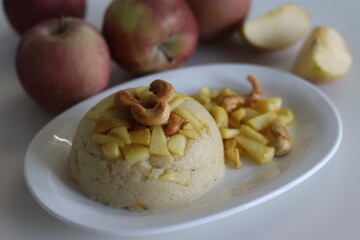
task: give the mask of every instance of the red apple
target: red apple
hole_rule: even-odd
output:
[[[186,0],[186,1],[193,11],[194,14],[198,23],[200,40],[208,40],[218,38],[226,35],[230,33],[238,27],[247,15],[251,5],[251,0]]]
[[[177,67],[184,63],[192,54],[197,46],[198,38],[198,34],[196,21],[190,9],[184,0],[114,0],[108,7],[104,18],[103,29],[103,33],[107,41],[113,58],[121,67],[130,72],[137,74],[145,74],[164,70]]]
[[[111,72],[111,60],[110,53],[104,39],[100,33],[92,26],[80,19],[68,17],[49,20],[29,30],[23,37],[17,49],[16,64],[17,74],[22,85],[26,91],[39,105],[48,110],[53,111],[61,111],[86,98],[103,90],[108,84]]]
[[[83,18],[85,14],[86,4],[86,0],[3,0],[4,9],[10,23],[15,30],[21,35],[29,29],[34,26],[48,19],[55,18],[62,16],[71,16],[76,17]]]

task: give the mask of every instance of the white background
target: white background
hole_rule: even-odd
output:
[[[298,0],[294,2],[306,8],[311,16],[313,26],[329,25],[336,28],[345,36],[353,53],[354,63],[350,73],[339,81],[325,85],[317,85],[334,103],[342,117],[344,132],[342,143],[338,151],[329,163],[309,179],[282,195],[233,216],[207,224],[176,232],[146,237],[137,237],[133,239],[256,239],[328,239],[360,239],[360,204],[359,172],[360,166],[359,128],[360,118],[359,106],[360,102],[360,64],[357,60],[360,56],[360,0],[354,0]],[[23,176],[23,161],[27,147],[34,135],[55,115],[47,113],[36,105],[25,93],[18,81],[14,65],[16,49],[20,39],[10,27],[1,8],[0,13],[0,186],[0,239],[13,240],[32,239],[43,240],[51,239],[104,240],[125,238],[113,237],[80,230],[64,223],[50,215],[37,204],[28,191]],[[210,63],[254,63],[290,72],[301,42],[287,49],[271,53],[253,53],[237,42],[225,40],[217,43],[201,43],[194,54],[185,65],[200,65]],[[89,0],[86,19],[100,30],[102,23],[103,15],[109,1]],[[289,1],[284,0],[254,0],[249,17],[250,19]],[[133,78],[114,65],[111,83],[112,86]]]

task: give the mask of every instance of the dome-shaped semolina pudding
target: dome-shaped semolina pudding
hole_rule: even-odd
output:
[[[147,87],[141,87],[120,91],[104,99],[94,106],[81,120],[74,138],[69,160],[69,167],[70,177],[77,182],[86,194],[91,198],[102,203],[115,207],[136,210],[159,210],[183,205],[198,197],[220,180],[224,170],[224,153],[222,141],[217,125],[207,110],[194,99],[176,92],[170,83],[160,80],[155,80]]]

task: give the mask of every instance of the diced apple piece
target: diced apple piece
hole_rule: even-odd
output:
[[[198,139],[200,136],[200,134],[196,131],[193,129],[180,129],[179,132],[180,133],[187,137],[188,138],[194,140]]]
[[[150,142],[151,135],[150,130],[149,128],[145,128],[140,130],[134,131],[129,132],[129,136],[130,136],[131,143],[136,144],[141,144],[147,146],[149,146]]]
[[[342,77],[350,70],[352,63],[352,56],[344,37],[336,30],[329,27],[319,27],[314,29],[310,36],[304,44],[295,62],[293,72],[298,75],[314,83],[326,83],[334,81]]]
[[[204,105],[208,104],[211,100],[210,94],[210,90],[207,86],[203,86],[205,87],[200,88],[196,95],[193,96],[197,101],[203,105]]]
[[[175,109],[186,101],[188,97],[184,95],[177,93],[176,94],[173,99],[169,102],[169,107],[170,105],[171,112],[175,110]]]
[[[96,120],[96,119],[100,118],[101,115],[106,112],[114,109],[115,108],[115,104],[112,96],[108,98],[103,100],[102,102],[91,109],[89,111],[86,116],[87,118]]]
[[[125,144],[129,145],[130,143],[131,145],[131,140],[128,130],[129,129],[125,126],[121,126],[119,127],[118,127],[111,129],[110,134],[113,135],[114,135],[124,140]]]
[[[250,138],[264,145],[266,145],[269,141],[265,136],[260,133],[256,131],[252,128],[246,125],[242,125],[240,128],[240,132],[245,136]]]
[[[277,115],[278,117],[276,121],[277,122],[285,126],[289,124],[293,121],[295,117],[293,111],[292,113],[291,109],[279,109],[281,110],[277,111]]]
[[[226,150],[236,148],[237,144],[236,138],[234,138],[236,137],[224,140],[224,149]]]
[[[131,125],[131,123],[129,121],[117,118],[109,118],[107,119],[100,119],[96,122],[94,131],[97,133],[104,133],[116,127],[123,126],[130,127]]]
[[[178,134],[171,136],[168,142],[168,148],[171,154],[179,156],[184,156],[184,154],[186,146],[187,141],[186,137],[182,134]]]
[[[182,126],[182,129],[193,129],[192,125],[190,121],[186,120],[186,122],[185,120]]]
[[[138,99],[142,101],[146,101],[150,99],[154,98],[154,94],[148,89],[151,87],[147,86],[145,87],[139,87],[134,89],[134,93],[137,97]]]
[[[261,100],[256,104],[255,109],[263,113],[271,111],[277,111],[281,108],[282,104],[282,98],[278,97],[273,97],[275,98],[270,98]]]
[[[240,125],[244,125],[242,123],[237,121],[231,117],[228,119],[228,127],[231,128],[239,128],[242,126]]]
[[[118,145],[115,143],[111,143],[109,144],[105,144],[101,146],[102,150],[103,153],[106,158],[113,160],[119,158],[121,156],[121,152]]]
[[[250,119],[261,114],[260,112],[252,108],[248,107],[246,107],[245,109],[244,107],[245,113],[245,115],[243,119],[241,120],[244,122],[245,122]]]
[[[238,135],[240,131],[238,129],[228,128],[221,128],[220,131],[222,138],[223,139],[228,139],[233,138],[237,135]]]
[[[277,119],[277,114],[274,112],[267,112],[252,118],[245,123],[257,131],[261,131],[262,130],[272,123]]]
[[[230,117],[239,122],[245,117],[246,113],[245,109],[243,108],[239,108],[230,113]]]
[[[103,134],[95,133],[94,133],[91,139],[91,142],[97,144],[101,144],[101,145],[105,144],[109,144],[114,143],[121,147],[125,146],[125,142],[121,139],[116,137]]]
[[[209,112],[213,109],[212,108],[216,106],[216,103],[211,101],[210,102],[202,106],[204,106]]]
[[[228,115],[226,111],[223,107],[217,106],[216,106],[211,109],[210,113],[213,117],[219,128],[224,128],[228,127]]]
[[[178,108],[174,110],[174,113],[178,114],[181,117],[185,120],[186,120],[190,121],[193,127],[196,131],[200,131],[202,128],[203,127],[201,123],[196,117],[193,113],[188,110],[184,108]]]
[[[220,91],[217,89],[210,89],[210,95],[211,99],[217,99],[218,96]]]
[[[149,159],[150,157],[149,149],[147,147],[140,145],[134,144],[130,144],[132,145],[128,145],[122,148],[121,149],[124,155],[126,161],[131,165],[133,165],[142,161],[145,161]]]
[[[305,9],[295,4],[286,4],[261,16],[252,20],[245,22],[242,27],[241,33],[247,43],[257,48],[267,50],[274,50],[287,47],[293,44],[302,38],[307,32],[310,26],[310,17]]]
[[[217,94],[217,98],[219,98],[223,96],[236,95],[238,94],[229,88],[227,87],[223,87],[225,88],[220,89],[219,93]]]
[[[150,142],[149,151],[151,154],[165,156],[170,155],[170,153],[167,146],[167,140],[162,127],[160,126],[154,126],[154,127],[151,133],[151,137]]]
[[[258,164],[263,165],[269,163],[274,157],[275,151],[273,147],[269,147],[249,138],[242,135],[238,135],[240,136],[237,136],[237,141],[238,143]]]
[[[226,160],[230,161],[234,166],[234,167],[238,169],[242,167],[242,163],[241,165],[239,150],[236,148],[231,148],[233,149],[229,149],[225,150],[225,156]]]
[[[150,179],[158,179],[160,175],[162,175],[164,173],[164,169],[160,168],[152,168],[149,173],[147,177]]]
[[[118,118],[125,119],[129,119],[130,113],[124,115],[124,111],[123,111],[119,109],[115,109],[113,110],[104,112],[105,113],[101,114],[101,117],[99,118],[104,119]]]
[[[181,179],[181,178],[178,173],[179,172],[167,172],[165,173],[160,176],[159,175],[159,180],[170,182],[176,183],[178,184],[187,185],[187,183],[183,180],[185,179]]]

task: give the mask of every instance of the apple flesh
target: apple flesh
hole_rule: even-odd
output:
[[[82,18],[84,17],[86,8],[86,0],[3,0],[3,4],[6,15],[10,23],[17,33],[21,35],[25,33],[29,29],[34,26],[44,21],[52,18],[56,18],[62,16],[70,16]]]
[[[155,1],[141,0],[114,0],[108,7],[105,14],[103,26],[103,35],[105,36],[114,60],[122,68],[132,73],[139,75],[175,68],[183,64],[192,54],[197,46],[198,38],[198,33],[196,21],[190,9],[184,0],[159,0]]]
[[[352,55],[345,40],[341,34],[333,28],[327,27],[319,27],[314,29],[312,33],[303,46],[294,65],[293,72],[298,75],[314,83],[329,83],[342,77],[350,70],[352,63]]]
[[[186,1],[193,11],[197,21],[199,29],[199,34],[200,40],[209,40],[218,38],[223,37],[233,32],[240,25],[247,15],[251,6],[251,0],[186,0]]]
[[[67,17],[65,18],[48,20],[28,31],[23,37],[17,49],[16,62],[16,68],[19,79],[23,87],[26,91],[39,105],[48,110],[56,112],[61,111],[86,98],[99,92],[105,88],[108,84],[111,72],[111,59],[109,51],[105,41],[100,33],[92,26],[80,19]]]
[[[299,6],[294,4],[286,4],[252,20],[245,22],[243,26],[241,27],[240,32],[245,41],[253,47],[264,50],[275,50],[287,47],[294,44],[306,34],[310,26],[310,18],[306,10]]]

